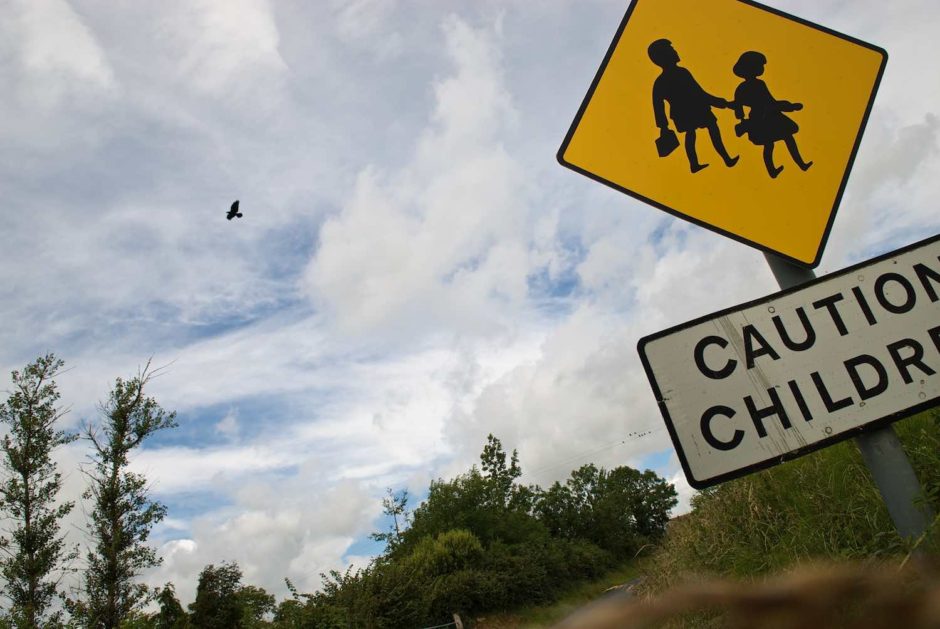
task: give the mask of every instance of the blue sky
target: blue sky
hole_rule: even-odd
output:
[[[558,166],[555,155],[627,6],[616,1],[407,0],[196,0],[105,4],[88,0],[5,0],[0,12],[0,188],[5,193],[0,218],[0,367],[8,373],[48,350],[58,353],[71,369],[59,379],[69,429],[94,418],[115,377],[131,377],[150,358],[162,371],[149,390],[167,410],[177,410],[180,428],[154,438],[134,461],[170,514],[153,536],[165,563],[144,577],[156,585],[172,579],[185,602],[203,565],[237,559],[247,580],[282,595],[284,576],[308,592],[319,585],[319,573],[368,560],[386,486],[423,496],[431,479],[459,474],[476,461],[488,432],[519,453],[526,481],[548,485],[582,464],[652,466],[676,483],[686,505],[689,495],[635,350],[639,337],[777,289],[760,253],[661,213]],[[940,8],[935,1],[772,0],[768,4],[880,45],[890,52],[887,70],[819,274],[937,233],[940,73],[924,67],[939,56]],[[82,443],[60,453],[63,470],[73,470],[86,454]],[[228,223],[224,213],[237,197],[245,217]],[[80,495],[81,474],[68,473],[66,493]]]

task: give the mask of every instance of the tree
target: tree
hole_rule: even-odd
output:
[[[59,535],[61,520],[74,508],[74,502],[64,502],[56,507],[55,499],[63,483],[51,456],[54,449],[74,441],[78,436],[54,428],[62,413],[55,407],[59,396],[54,380],[64,363],[51,353],[26,366],[22,372],[12,371],[13,391],[0,409],[0,420],[9,431],[2,441],[2,467],[7,476],[0,486],[0,512],[13,522],[10,537],[2,536],[0,543],[4,555],[0,560],[0,573],[4,577],[3,594],[10,601],[9,618],[15,627],[36,627],[58,624],[61,611],[49,611],[57,592],[57,581],[51,576],[62,563],[75,558],[76,552],[66,552],[64,536]]]
[[[268,626],[264,619],[266,615],[275,611],[275,597],[262,588],[251,585],[246,585],[239,588],[236,595],[237,604],[239,608],[242,625],[245,629]]]
[[[154,399],[144,394],[144,389],[153,375],[149,363],[135,378],[126,381],[118,377],[107,401],[101,408],[103,419],[100,430],[88,425],[85,432],[93,447],[93,470],[88,473],[90,485],[83,497],[93,500],[89,529],[94,548],[87,553],[87,566],[84,576],[84,599],[73,606],[74,613],[90,628],[117,629],[128,615],[148,602],[152,595],[145,585],[137,582],[137,578],[143,570],[159,565],[161,561],[146,543],[153,526],[165,517],[166,507],[148,498],[146,477],[127,470],[131,452],[156,431],[176,426],[175,414],[164,411]]]
[[[217,567],[210,564],[204,568],[199,577],[196,598],[189,606],[192,624],[200,629],[240,629],[245,628],[243,602],[238,596],[241,589],[242,572],[236,563],[224,563]],[[270,602],[270,606],[273,610],[273,597]]]
[[[657,539],[663,535],[672,510],[678,502],[678,496],[675,487],[649,469],[641,473],[631,468],[625,467],[612,470],[610,480],[622,483],[623,491],[628,497],[634,525],[637,534],[651,539]]]
[[[172,583],[167,583],[156,597],[156,601],[159,605],[160,609],[155,618],[156,622],[156,626],[160,629],[184,629],[189,627],[188,618],[181,604],[176,596],[174,587]]]
[[[531,505],[535,498],[537,488],[520,486],[516,481],[521,475],[517,452],[513,451],[507,465],[507,456],[499,439],[490,434],[480,456],[481,467],[473,466],[468,472],[448,481],[440,479],[431,482],[428,498],[412,512],[411,526],[403,532],[392,554],[403,555],[411,551],[422,537],[436,536],[456,528],[468,530],[487,546],[496,539],[506,543],[517,543],[542,533],[543,528],[530,513]]]
[[[536,516],[548,528],[552,535],[568,539],[581,539],[590,541],[618,556],[624,556],[635,551],[644,542],[662,535],[671,510],[677,503],[677,495],[673,486],[650,470],[642,472],[626,466],[620,466],[609,471],[590,464],[573,471],[564,485],[557,482],[539,496],[535,509]]]
[[[489,434],[480,457],[484,477],[487,481],[487,499],[491,507],[504,508],[509,507],[516,489],[515,481],[522,473],[518,461],[517,451],[513,450],[509,466],[506,465],[506,454],[499,439]]]
[[[401,540],[403,529],[408,523],[408,516],[407,505],[409,497],[406,489],[396,494],[391,488],[387,488],[387,495],[382,502],[384,515],[392,518],[392,523],[388,531],[384,533],[371,533],[370,538],[376,541],[386,542],[386,553],[392,552]]]

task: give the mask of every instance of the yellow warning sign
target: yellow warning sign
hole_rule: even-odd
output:
[[[633,0],[557,156],[564,165],[669,212],[723,234],[810,267],[818,266],[888,55],[875,46],[747,0]]]

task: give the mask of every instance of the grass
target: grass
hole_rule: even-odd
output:
[[[785,464],[729,482],[698,494],[693,501],[694,511],[673,526],[650,562],[650,578],[644,585],[652,592],[662,591],[691,574],[750,579],[782,571],[809,561],[867,561],[904,557],[912,551],[911,542],[900,539],[853,441],[847,441]],[[935,512],[940,508],[940,415],[930,412],[894,424]],[[921,542],[923,551],[936,552],[937,534],[935,530]]]
[[[510,613],[491,614],[476,620],[473,629],[535,629],[553,625],[583,606],[598,598],[611,587],[622,584],[643,575],[645,563],[645,559],[638,559],[619,566],[597,580],[581,582],[568,590],[555,602],[546,605],[523,608]]]

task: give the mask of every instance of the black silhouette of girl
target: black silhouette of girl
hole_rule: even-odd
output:
[[[768,172],[773,179],[783,170],[783,166],[775,166],[773,160],[774,143],[780,140],[784,141],[794,162],[804,171],[810,168],[814,162],[805,162],[801,156],[794,135],[799,129],[798,124],[782,113],[797,111],[803,109],[803,104],[774,99],[764,81],[757,78],[763,74],[767,59],[761,52],[747,51],[742,54],[733,69],[735,75],[745,80],[736,88],[733,105],[736,117],[741,121],[735,127],[736,134],[740,136],[746,133],[753,144],[763,146],[763,159]],[[748,118],[744,117],[744,107],[749,107]]]
[[[648,54],[653,63],[662,68],[662,72],[653,84],[653,105],[656,124],[660,131],[661,137],[669,133],[669,125],[665,112],[665,103],[669,102],[669,114],[678,131],[685,134],[685,148],[692,173],[702,170],[709,165],[699,163],[695,147],[697,128],[707,128],[713,146],[728,167],[734,166],[740,157],[731,157],[724,146],[712,107],[727,108],[731,106],[727,100],[709,94],[701,87],[687,69],[677,65],[681,59],[668,39],[659,39],[649,45]]]

